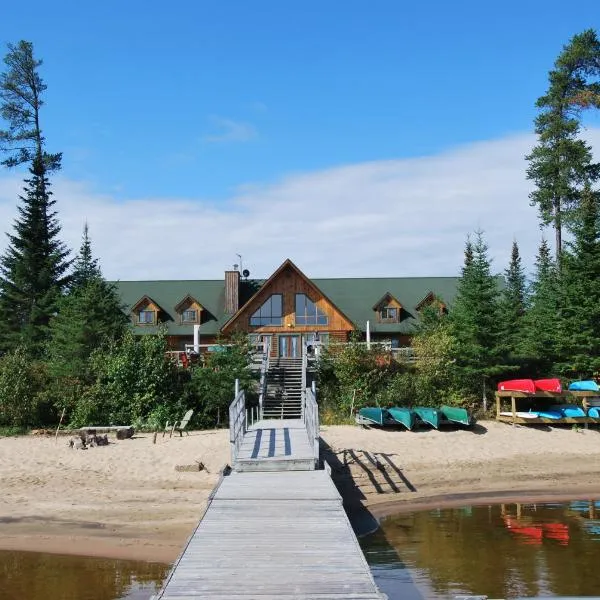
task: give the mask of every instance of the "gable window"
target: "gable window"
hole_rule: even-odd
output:
[[[141,324],[153,324],[154,322],[154,316],[155,312],[150,310],[140,310],[138,314],[138,323]]]
[[[383,308],[382,306],[380,315],[382,321],[389,321],[398,322],[398,307],[392,307],[388,306]]]
[[[304,294],[296,294],[295,319],[297,325],[328,325],[328,316],[309,298]]]
[[[283,322],[283,298],[282,294],[272,294],[250,318],[250,326],[282,326]]]
[[[197,318],[198,311],[194,309],[187,309],[182,312],[182,322],[187,323],[196,323],[198,319]]]

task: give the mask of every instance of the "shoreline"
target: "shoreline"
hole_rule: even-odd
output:
[[[0,550],[38,552],[166,563],[176,560],[205,510],[207,499],[229,457],[228,430],[199,431],[180,438],[161,438],[153,445],[150,433],[85,451],[74,451],[48,437],[0,438]],[[483,434],[466,430],[411,432],[359,429],[352,426],[323,427],[321,432],[326,460],[333,466],[333,477],[358,536],[375,528],[380,520],[395,514],[457,506],[522,502],[558,502],[566,500],[600,498],[600,455],[597,451],[599,431],[543,430],[516,428],[491,421],[483,423]],[[361,457],[379,457],[385,467],[368,472]],[[198,471],[197,463],[202,462],[205,468]]]

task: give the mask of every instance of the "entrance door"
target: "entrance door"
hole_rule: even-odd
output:
[[[301,358],[301,345],[300,341],[301,337],[300,335],[279,335],[279,357],[284,358]]]

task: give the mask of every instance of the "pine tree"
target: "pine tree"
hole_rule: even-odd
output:
[[[526,308],[526,280],[522,265],[521,259],[517,242],[513,241],[510,264],[505,271],[505,286],[501,295],[499,310],[501,329],[501,341],[505,356],[515,356],[518,352],[522,336],[522,323]]]
[[[74,282],[68,294],[60,302],[58,313],[50,323],[51,337],[48,350],[52,372],[57,375],[81,379],[85,378],[88,371],[88,359],[93,351],[109,340],[119,339],[124,332],[127,321],[127,317],[123,311],[115,286],[103,278],[97,259],[93,258],[87,223],[86,223],[81,247],[75,262],[73,277]]]
[[[451,333],[455,340],[456,361],[457,367],[461,374],[462,383],[466,390],[476,393],[480,390],[484,378],[497,372],[500,361],[499,341],[500,329],[498,314],[498,300],[499,288],[497,279],[491,274],[491,266],[482,232],[476,232],[475,243],[467,242],[465,253],[465,263],[458,286],[457,295],[449,314]]]
[[[567,247],[563,261],[563,271],[561,275],[561,294],[562,306],[560,326],[560,352],[562,360],[560,366],[561,371],[565,374],[577,377],[591,377],[600,370],[600,212],[599,207],[600,195],[587,184],[582,195],[582,203],[578,220],[573,229],[574,240]]]
[[[528,290],[529,306],[523,320],[521,354],[531,362],[535,363],[541,374],[551,375],[553,366],[557,359],[558,329],[558,322],[560,317],[559,304],[559,287],[557,267],[552,257],[550,248],[546,240],[542,239],[536,259],[534,276]]]
[[[70,264],[67,258],[70,252],[58,238],[61,228],[52,209],[55,203],[52,199],[42,158],[38,156],[33,162],[30,178],[25,180],[24,196],[20,196],[21,205],[17,208],[19,215],[15,221],[14,234],[8,234],[9,246],[5,254],[0,260],[0,350],[9,350],[23,344],[34,357],[41,353],[47,337],[47,327],[52,316],[56,311],[57,303],[69,279],[67,272]]]
[[[598,165],[592,163],[592,155],[590,146],[577,137],[580,129],[579,116],[582,108],[597,103],[597,84],[589,79],[600,75],[600,44],[594,31],[588,30],[570,39],[555,63],[555,67],[549,74],[549,88],[545,95],[539,98],[536,105],[540,112],[535,121],[535,130],[538,137],[538,144],[526,158],[529,162],[527,177],[535,182],[536,188],[530,195],[532,205],[538,205],[541,220],[544,225],[552,224],[555,231],[555,250],[558,263],[562,249],[562,232],[564,227],[569,226],[579,205],[580,193],[585,181],[597,179],[599,172]]]

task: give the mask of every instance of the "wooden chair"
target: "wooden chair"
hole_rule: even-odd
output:
[[[185,414],[181,421],[175,421],[172,425],[167,421],[165,428],[163,432],[163,437],[168,430],[171,438],[175,431],[179,431],[181,438],[185,429],[186,435],[190,435],[186,428],[193,414],[193,409],[189,409]]]

